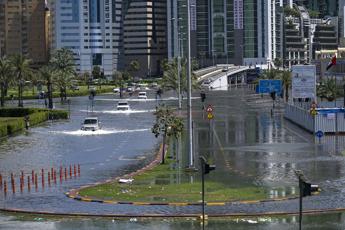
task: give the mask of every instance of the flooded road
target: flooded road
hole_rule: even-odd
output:
[[[344,208],[345,162],[344,153],[345,139],[342,135],[336,138],[327,136],[318,144],[313,136],[283,118],[283,109],[277,106],[271,115],[272,101],[242,89],[223,92],[213,92],[208,94],[206,104],[214,105],[214,119],[211,123],[206,119],[200,100],[195,100],[193,105],[194,131],[196,151],[195,156],[197,167],[199,154],[205,155],[217,165],[217,169],[207,176],[207,180],[214,180],[230,187],[258,186],[266,189],[267,198],[280,198],[298,195],[297,180],[293,170],[301,169],[310,181],[321,186],[321,195],[304,198],[304,210],[314,210]],[[81,164],[81,176],[50,187],[39,188],[37,192],[9,194],[5,197],[0,192],[0,206],[4,208],[14,208],[28,210],[98,214],[127,214],[131,215],[148,214],[189,214],[194,215],[200,213],[200,207],[184,206],[145,206],[115,205],[81,202],[65,198],[64,192],[70,189],[108,179],[129,172],[152,159],[158,142],[151,133],[150,129],[154,121],[152,113],[156,105],[156,100],[140,101],[134,98],[129,101],[132,111],[128,112],[115,111],[116,99],[110,95],[96,97],[94,112],[102,123],[102,130],[94,132],[80,132],[81,122],[87,114],[87,98],[72,98],[71,103],[71,120],[46,124],[31,129],[27,132],[2,141],[0,145],[0,171],[8,178],[11,171],[18,176],[22,169],[29,175],[32,169],[39,173],[42,167],[46,170],[77,164]],[[248,204],[236,203],[224,206],[205,207],[208,213],[218,215],[233,213],[250,213],[254,215],[267,212],[298,212],[298,200]],[[295,217],[288,217],[268,222],[261,220],[241,221],[209,222],[209,229],[228,229],[221,226],[233,226],[237,229],[274,229],[278,226],[284,229],[296,229]],[[200,223],[193,221],[154,220],[137,225],[136,221],[115,221],[119,228],[148,229],[200,229]],[[82,222],[94,229],[111,227],[114,223],[108,219],[82,220],[69,219],[42,223],[53,229],[61,229],[66,222],[67,229]],[[325,223],[334,223],[335,229],[339,226],[343,226],[343,214],[333,214],[321,216]],[[197,174],[190,176],[182,175],[182,181],[196,181],[201,177]],[[6,227],[13,223],[26,224],[20,220],[11,220],[12,216],[5,220]],[[315,229],[314,220],[309,222],[305,220],[311,229]],[[183,152],[183,162],[187,162],[187,154]],[[34,226],[38,222],[31,222]],[[172,99],[167,98],[167,103]]]
[[[150,161],[154,155],[158,140],[151,133],[151,128],[154,121],[153,111],[156,105],[156,100],[147,101],[143,100],[130,101],[130,111],[116,111],[117,100],[113,95],[96,96],[92,113],[91,104],[87,97],[71,98],[71,106],[56,104],[57,108],[71,109],[71,117],[69,121],[48,122],[40,126],[30,128],[27,132],[2,140],[0,144],[0,172],[5,180],[9,181],[10,174],[13,173],[17,183],[22,170],[26,178],[31,175],[32,169],[38,174],[39,182],[39,188],[35,192],[33,183],[30,194],[25,187],[24,193],[20,193],[17,184],[17,193],[12,196],[11,185],[6,198],[2,190],[0,193],[1,207],[7,207],[14,202],[16,207],[22,207],[23,202],[29,207],[35,206],[39,208],[45,206],[38,203],[48,203],[56,199],[65,199],[64,195],[69,189],[115,177],[131,171],[143,164]],[[59,168],[67,168],[67,175],[71,164],[73,169],[74,165],[80,165],[80,177],[70,179],[68,174],[68,180],[60,184],[59,179],[56,185],[50,187],[46,184],[42,189],[41,182],[41,172],[43,168],[46,174],[53,167],[59,175]],[[102,129],[95,131],[80,131],[81,124],[86,116],[97,116],[101,123]],[[64,205],[57,201],[53,206],[63,209]],[[36,203],[32,204],[34,197],[38,199]],[[49,198],[54,193],[54,199]],[[31,105],[29,100],[26,106]]]
[[[121,230],[133,229],[138,230],[179,230],[183,229],[194,230],[201,230],[202,226],[199,220],[189,218],[185,219],[141,219],[135,218],[123,219],[101,218],[47,218],[40,216],[0,216],[0,229],[5,230],[19,229],[34,230],[73,230],[77,229],[100,230],[116,229]],[[230,229],[243,230],[274,230],[278,229],[285,230],[293,230],[298,229],[298,218],[294,216],[288,216],[284,217],[271,217],[249,218],[219,219],[213,219],[207,222],[205,226],[205,230],[226,230]],[[312,230],[340,230],[345,228],[345,213],[337,213],[335,214],[327,214],[311,216],[305,216],[304,219],[303,229]]]

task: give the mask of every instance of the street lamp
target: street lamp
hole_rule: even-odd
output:
[[[191,51],[190,30],[191,27],[190,22],[190,18],[191,20],[190,13],[190,0],[186,0],[187,10],[187,80],[187,93],[187,98],[188,104],[187,102],[188,112],[188,137],[187,141],[189,144],[189,164],[188,169],[191,170],[195,169],[194,166],[193,141],[193,137],[192,118],[192,103],[191,98],[192,84],[191,77],[192,79],[191,68]]]
[[[182,107],[181,90],[181,54],[182,56],[181,48],[181,44],[180,35],[179,31],[177,35],[178,41],[178,58],[177,56],[178,64],[178,77],[177,81],[178,85],[178,108],[180,111]],[[177,28],[178,21],[177,23],[174,23],[174,27],[176,25]],[[174,21],[177,19],[173,18],[170,20]],[[178,18],[178,20],[182,20],[182,18]],[[178,31],[177,29],[176,27],[176,31]]]

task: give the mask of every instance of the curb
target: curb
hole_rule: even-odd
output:
[[[11,209],[1,208],[0,210],[1,212],[14,213],[26,214],[37,215],[58,216],[69,217],[97,217],[128,218],[172,218],[200,218],[201,213],[188,214],[127,214],[101,214],[79,213],[67,213],[47,211],[32,211],[21,209]],[[210,217],[218,218],[237,217],[249,217],[272,216],[284,216],[288,215],[291,216],[295,216],[299,214],[299,212],[274,212],[252,213],[236,213],[214,214],[206,214]],[[311,215],[331,213],[335,213],[344,212],[345,208],[334,208],[336,209],[315,210],[311,210],[303,211],[303,214],[307,215]]]
[[[81,201],[89,202],[106,203],[111,203],[126,204],[131,202],[116,202],[103,200],[93,199],[88,198],[80,196],[79,193],[80,190],[83,189],[96,186],[102,184],[114,182],[121,178],[130,178],[134,176],[138,175],[152,168],[160,163],[161,156],[161,152],[163,147],[163,144],[161,144],[158,151],[157,150],[156,156],[152,162],[142,168],[137,170],[137,171],[121,176],[116,177],[116,178],[94,183],[94,184],[78,187],[80,188],[70,190],[69,192],[65,193],[65,195],[69,198]],[[167,148],[168,144],[166,144],[166,149],[169,149]]]
[[[102,182],[98,182],[91,185],[83,186],[77,189],[73,189],[65,193],[66,197],[73,199],[77,201],[86,202],[98,203],[118,205],[125,205],[146,206],[200,206],[203,204],[200,202],[140,202],[122,201],[108,200],[96,199],[85,197],[79,195],[79,191],[82,189],[95,186],[106,183],[116,182],[120,177],[115,177],[117,178],[107,180]],[[227,201],[219,202],[205,202],[205,206],[223,206],[237,204],[252,204],[270,202],[276,202],[290,200],[294,200],[299,197],[288,197],[286,198],[282,198],[262,200],[255,200],[239,201],[225,202]],[[161,153],[163,145],[161,143],[159,150],[156,155],[156,158],[152,162],[140,169],[134,172],[121,176],[123,178],[130,178],[150,169],[159,164],[161,157]]]
[[[72,193],[68,193],[68,192],[64,194],[69,198],[77,201],[88,202],[90,202],[108,204],[112,204],[119,205],[123,204],[127,205],[144,206],[200,206],[203,204],[200,202],[138,202],[124,201],[106,200],[87,198],[79,195],[78,192]],[[278,202],[282,201],[295,200],[299,198],[297,197],[288,197],[286,198],[269,199],[265,200],[251,200],[243,201],[221,202],[205,202],[205,206],[221,206],[243,204],[255,204],[271,202]]]

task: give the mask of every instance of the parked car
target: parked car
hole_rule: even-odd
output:
[[[113,91],[115,93],[120,93],[120,89],[118,88],[114,88]]]

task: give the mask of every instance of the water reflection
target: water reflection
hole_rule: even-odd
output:
[[[213,155],[217,163],[216,177],[225,182],[242,186],[249,184],[266,187],[270,197],[295,195],[297,190],[297,182],[294,169],[302,169],[308,179],[325,187],[322,191],[329,192],[341,191],[342,187],[330,186],[333,182],[345,181],[344,166],[345,144],[345,136],[336,137],[326,136],[322,139],[319,146],[312,135],[302,130],[284,119],[280,106],[272,116],[270,112],[272,104],[270,100],[247,94],[243,91],[235,91],[228,92],[222,92],[223,97],[219,97],[215,92],[212,98],[208,97],[207,103],[221,105],[214,108],[214,119],[211,123],[212,129],[209,128],[210,122],[201,115],[197,117],[195,136],[198,144],[196,151],[205,155]],[[210,134],[210,129],[216,132]],[[237,98],[231,96],[237,94]],[[223,96],[228,93],[228,97]]]
[[[125,219],[103,218],[48,218],[40,216],[20,216],[0,216],[0,229],[6,230],[9,229],[17,229],[21,228],[26,229],[48,230],[91,229],[134,229],[143,230],[154,229],[171,230],[192,229],[190,230],[202,229],[200,221],[195,218],[173,219],[147,219],[133,218]],[[270,230],[272,229],[293,230],[298,228],[298,216],[287,216],[285,217],[259,217],[222,219],[216,218],[211,218],[206,224],[205,229],[223,230],[227,229],[246,230]],[[303,229],[328,229],[332,230],[345,228],[345,217],[343,213],[334,213],[336,214],[309,215],[305,215],[303,219]]]

